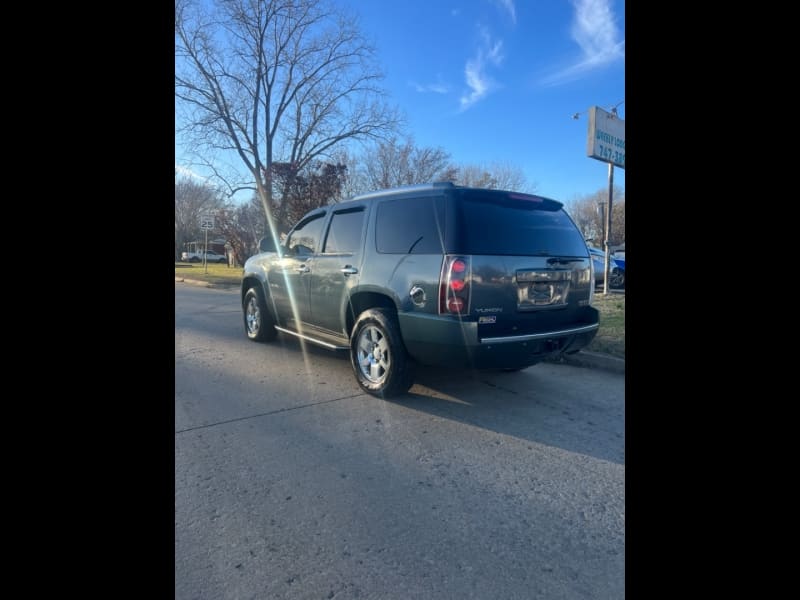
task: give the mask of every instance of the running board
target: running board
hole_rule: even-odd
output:
[[[349,346],[336,345],[293,331],[284,328],[276,325],[274,328],[279,331],[302,339],[307,341],[332,350],[349,350]]]

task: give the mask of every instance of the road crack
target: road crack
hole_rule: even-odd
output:
[[[235,422],[243,421],[277,414],[317,406],[348,399],[359,397],[365,395],[362,393],[311,403],[295,406],[287,407],[253,415],[220,421],[204,425],[178,430],[175,433],[176,435],[193,431],[210,428]]]

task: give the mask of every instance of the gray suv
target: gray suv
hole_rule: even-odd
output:
[[[598,331],[598,311],[593,307],[594,277],[592,262],[582,235],[559,202],[544,197],[512,192],[461,187],[445,182],[378,191],[308,212],[292,229],[281,246],[268,236],[260,241],[261,252],[245,262],[241,293],[245,331],[253,341],[269,341],[281,332],[333,350],[348,350],[356,379],[364,392],[386,398],[406,392],[413,383],[413,363],[483,369],[518,370],[564,353],[575,353],[591,341]]]

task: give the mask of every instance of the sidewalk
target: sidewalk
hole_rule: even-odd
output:
[[[558,363],[563,363],[575,366],[593,368],[625,375],[625,360],[605,354],[582,350],[572,355],[565,355],[559,359],[552,361]],[[238,288],[238,285],[230,284],[216,284],[203,281],[185,278],[176,276],[174,281],[187,284],[210,288],[227,289],[233,289]]]

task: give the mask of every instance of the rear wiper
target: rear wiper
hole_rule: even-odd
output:
[[[580,262],[584,259],[578,258],[562,258],[557,257],[553,258],[549,258],[546,262],[549,264],[567,264],[575,262]]]
[[[422,240],[424,236],[421,236],[412,244],[407,252],[407,254],[410,254],[415,246]]]

